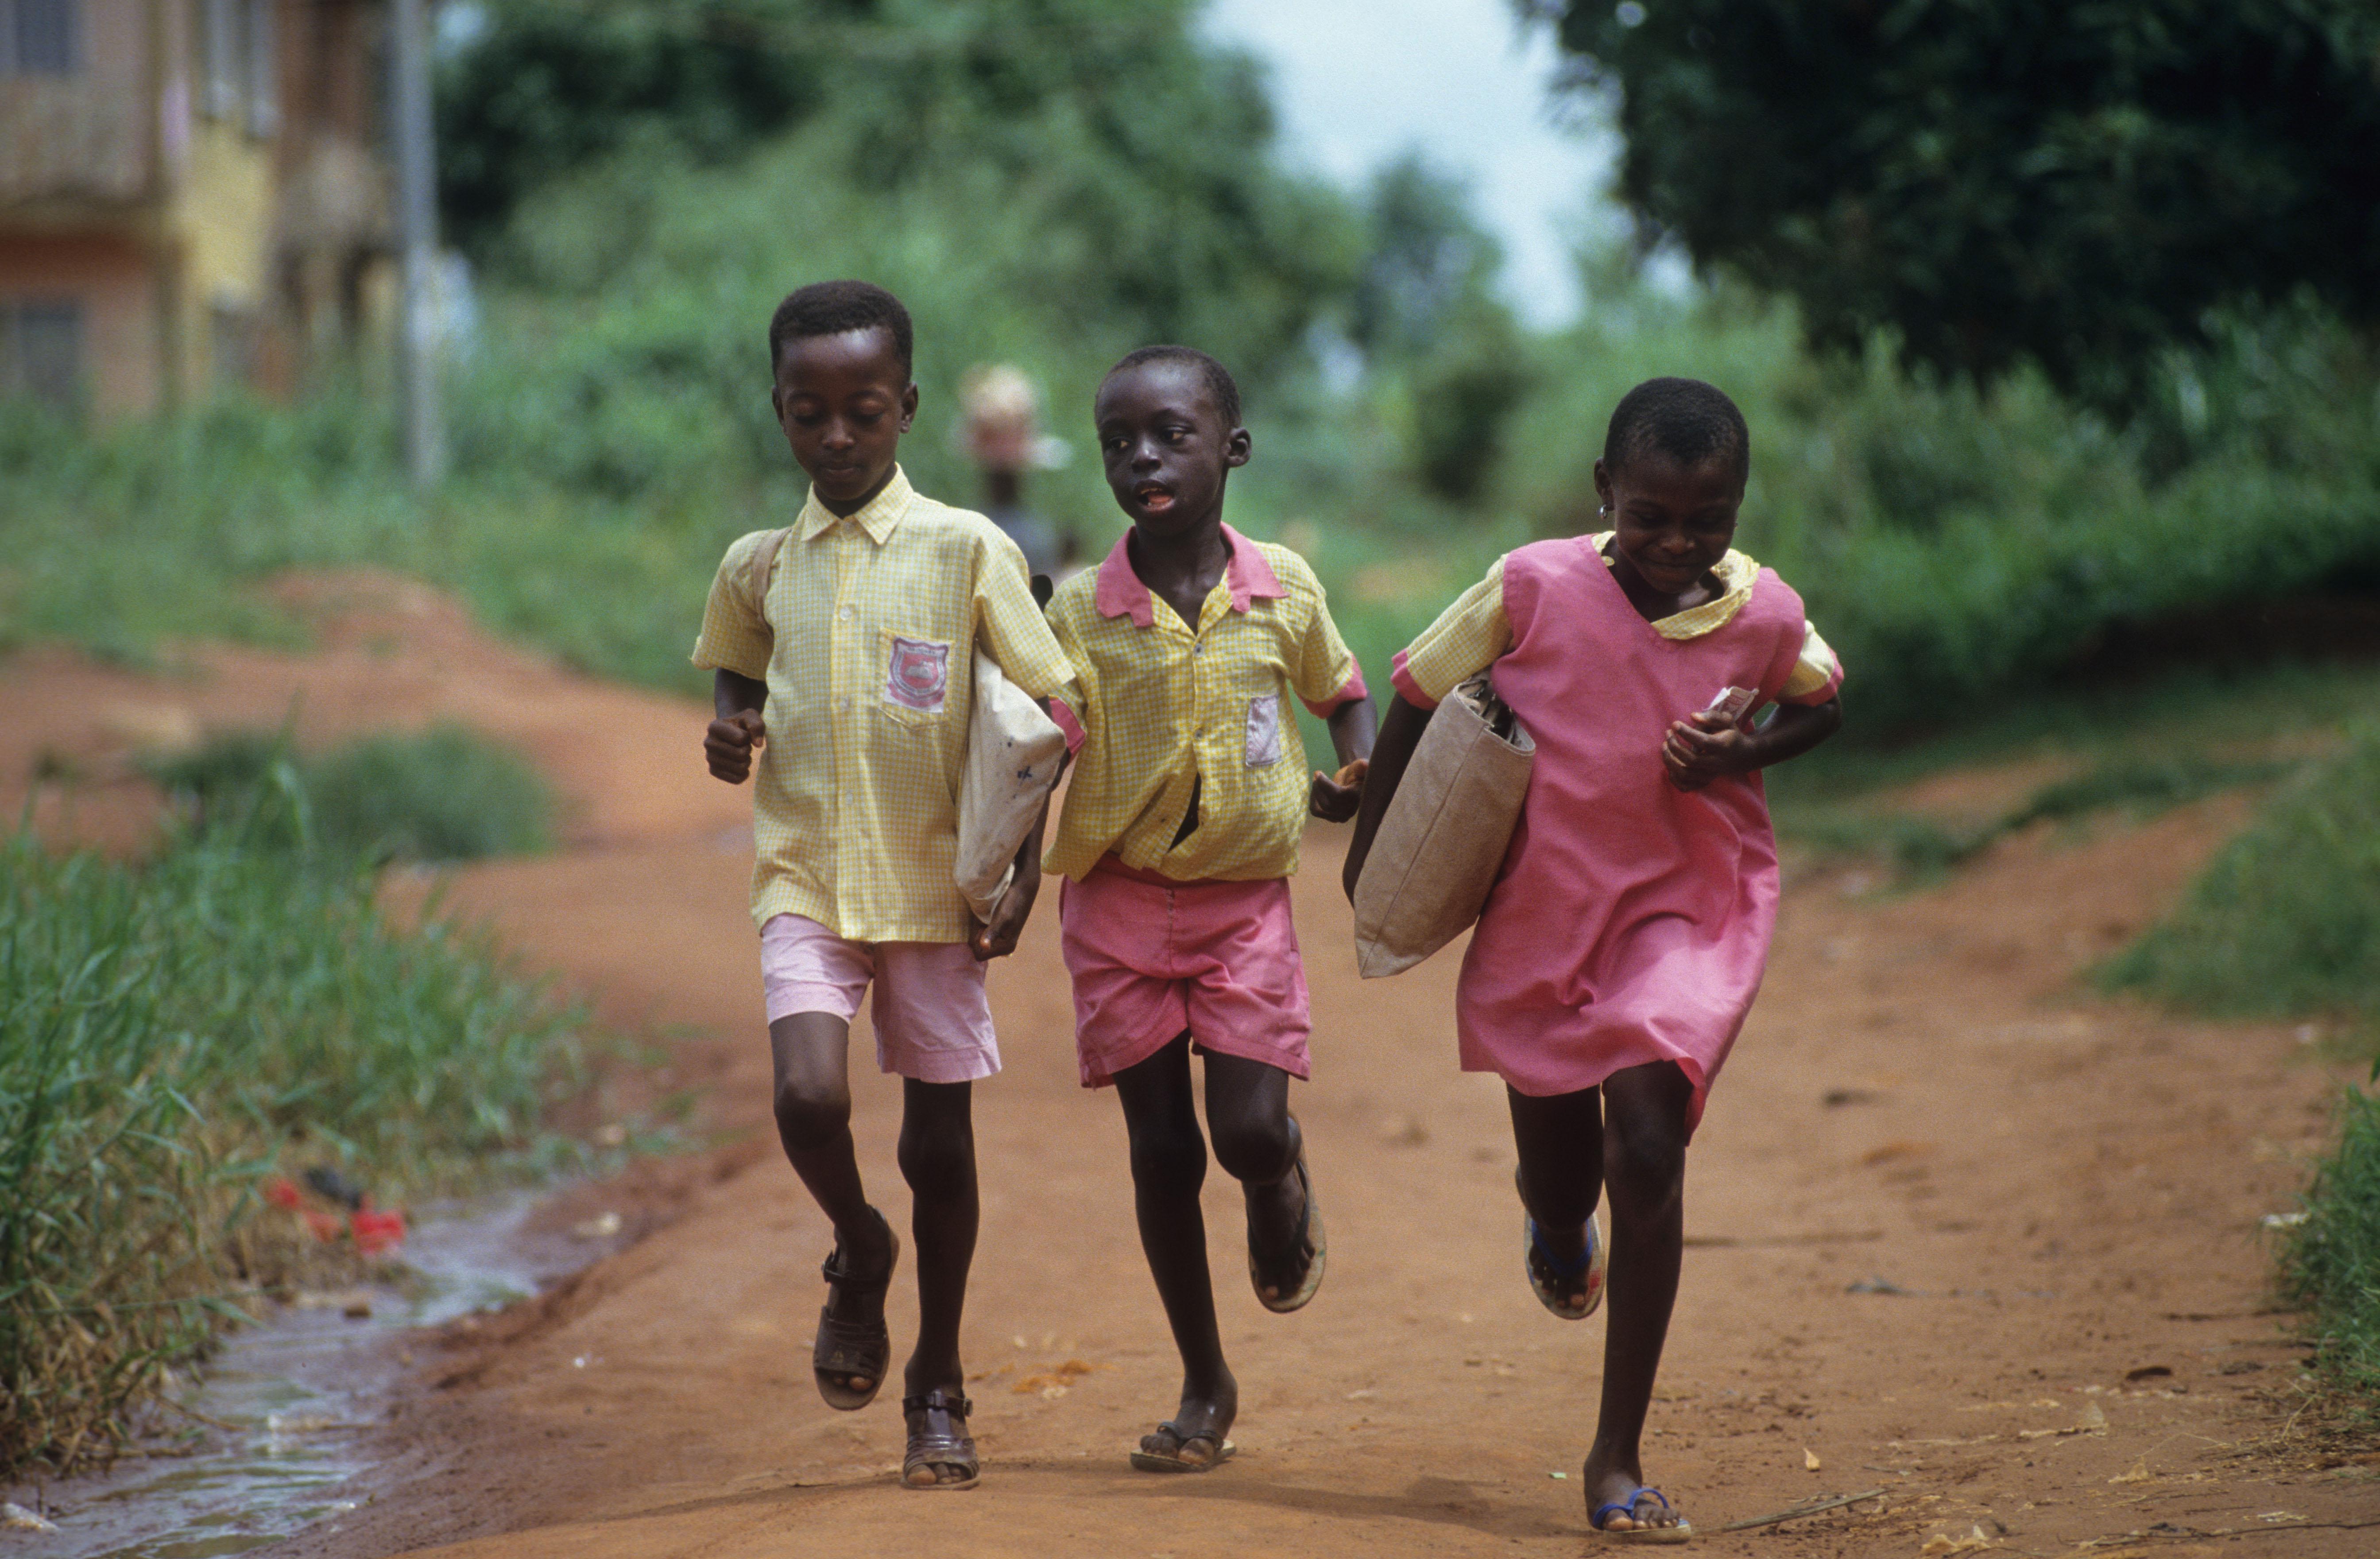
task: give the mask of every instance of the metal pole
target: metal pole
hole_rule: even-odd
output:
[[[392,20],[402,300],[397,346],[405,451],[408,471],[416,487],[434,487],[445,471],[445,450],[438,385],[438,326],[434,297],[437,251],[434,162],[430,78],[423,0],[392,0]]]

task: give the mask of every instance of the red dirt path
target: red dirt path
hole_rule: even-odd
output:
[[[88,780],[71,809],[54,785],[36,810],[50,829],[137,843],[155,798],[121,775],[130,748],[212,724],[276,724],[298,690],[301,742],[374,725],[461,718],[535,755],[574,806],[565,851],[455,872],[450,895],[622,1023],[669,1035],[672,1074],[748,1145],[574,1194],[573,1205],[673,1206],[676,1220],[543,1299],[422,1348],[418,1384],[388,1423],[369,1505],[295,1541],[294,1554],[377,1555],[451,1544],[472,1555],[1083,1554],[1575,1554],[1589,1546],[1575,1480],[1591,1419],[1602,1328],[1548,1318],[1522,1283],[1508,1130],[1495,1084],[1453,1069],[1451,951],[1390,982],[1354,978],[1332,830],[1313,833],[1296,899],[1318,1017],[1315,1083],[1296,1090],[1331,1236],[1330,1279],[1305,1313],[1269,1317],[1245,1287],[1234,1189],[1209,1177],[1215,1272],[1244,1404],[1235,1464],[1195,1480],[1133,1474],[1123,1452],[1172,1402],[1177,1372],[1132,1229],[1121,1123],[1111,1099],[1076,1087],[1051,901],[991,983],[1008,1070],[978,1092],[986,1215],[966,1336],[986,1479],[977,1492],[934,1499],[897,1488],[898,1407],[838,1415],[819,1402],[806,1368],[827,1233],[765,1135],[767,1073],[752,932],[744,909],[746,797],[701,774],[697,706],[576,679],[473,630],[447,603],[403,581],[346,575],[288,587],[326,613],[321,648],[305,657],[206,648],[179,677],[137,676],[44,652],[0,664],[0,806],[19,807],[35,758]],[[2380,1551],[2380,1470],[2293,1426],[2296,1348],[2269,1306],[2261,1213],[2290,1206],[2338,1080],[2288,1027],[2191,1023],[2080,993],[2073,974],[2155,914],[2245,811],[2234,797],[2089,834],[2019,837],[1938,889],[1882,897],[1822,867],[1791,874],[1767,990],[1718,1090],[1690,1163],[1686,1277],[1648,1443],[1649,1469],[1701,1528],[1706,1553],[1919,1555],[1957,1541],[2010,1553],[2367,1555]],[[878,1197],[898,1219],[906,1200],[890,1161],[898,1091],[862,1066],[856,1129]],[[1716,1529],[1821,1494],[1877,1489],[1882,1501],[1750,1533]],[[915,1321],[905,1268],[891,1310],[897,1342]]]

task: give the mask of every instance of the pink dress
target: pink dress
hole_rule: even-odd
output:
[[[1742,1026],[1764,973],[1779,894],[1777,857],[1760,776],[1723,777],[1697,793],[1669,786],[1659,751],[1670,722],[1704,708],[1728,685],[1756,688],[1764,702],[1777,697],[1793,670],[1807,629],[1802,599],[1771,570],[1762,569],[1748,601],[1727,624],[1694,639],[1667,639],[1635,611],[1588,537],[1532,543],[1506,558],[1502,594],[1513,647],[1492,666],[1493,685],[1535,737],[1537,750],[1521,821],[1463,961],[1456,1003],[1463,1068],[1495,1072],[1524,1095],[1548,1096],[1590,1089],[1622,1068],[1664,1060],[1679,1064],[1694,1086],[1688,1124],[1698,1123],[1709,1087]]]

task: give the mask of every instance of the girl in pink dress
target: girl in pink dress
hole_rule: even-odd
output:
[[[1526,1275],[1542,1304],[1561,1319],[1584,1319],[1601,1298],[1605,1257],[1593,1212],[1605,1187],[1613,1204],[1611,1301],[1597,1433],[1584,1468],[1585,1496],[1595,1530],[1627,1541],[1683,1542],[1693,1528],[1644,1477],[1639,1443],[1680,1276],[1684,1150],[1763,975],[1778,898],[1778,863],[1758,771],[1810,749],[1840,727],[1839,669],[1791,587],[1730,546],[1747,478],[1750,438],[1740,411],[1723,393],[1696,380],[1655,379],[1631,391],[1614,412],[1594,477],[1610,532],[1533,543],[1505,555],[1396,660],[1396,697],[1379,732],[1344,877],[1351,896],[1372,837],[1437,702],[1483,668],[1537,744],[1523,814],[1465,956],[1456,998],[1462,1066],[1505,1079],[1518,1151]]]

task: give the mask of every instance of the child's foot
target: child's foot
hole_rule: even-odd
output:
[[[840,1239],[820,1270],[829,1285],[828,1304],[822,1309],[813,1349],[814,1379],[825,1402],[840,1410],[856,1410],[870,1404],[880,1387],[890,1363],[891,1345],[883,1307],[898,1255],[898,1240],[880,1213],[868,1210],[881,1237],[872,1248],[847,1251]]]
[[[903,1399],[907,1435],[902,1475],[905,1487],[931,1491],[953,1491],[974,1487],[979,1480],[979,1459],[966,1423],[973,1404],[957,1388],[939,1388]]]
[[[1640,1474],[1614,1465],[1600,1465],[1591,1455],[1581,1474],[1591,1529],[1609,1540],[1643,1543],[1683,1543],[1694,1536],[1694,1529],[1658,1490],[1643,1484]]]
[[[1303,1145],[1293,1171],[1267,1194],[1250,1193],[1247,1198],[1250,1279],[1260,1303],[1275,1313],[1291,1313],[1305,1307],[1319,1288],[1327,1263],[1327,1240]]]
[[[1236,1386],[1209,1397],[1196,1397],[1185,1392],[1174,1419],[1160,1423],[1154,1431],[1143,1437],[1129,1459],[1135,1469],[1160,1473],[1204,1472],[1230,1458],[1237,1449],[1226,1435],[1236,1416]]]

